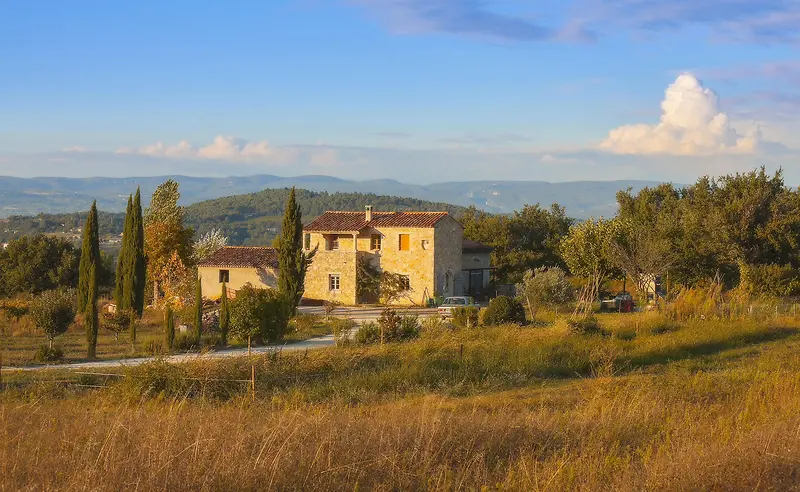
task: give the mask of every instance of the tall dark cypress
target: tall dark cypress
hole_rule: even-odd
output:
[[[306,269],[313,255],[307,255],[303,252],[302,245],[302,215],[299,206],[296,201],[296,194],[293,186],[286,203],[279,244],[279,252],[278,289],[287,301],[291,315],[295,314],[303,294]]]
[[[79,269],[79,277],[77,293],[78,299],[78,313],[86,313],[88,303],[89,305],[90,285],[93,279],[97,284],[97,276],[100,265],[99,234],[96,201],[94,201],[90,210],[84,227],[82,248]]]
[[[227,345],[230,317],[229,305],[227,291],[227,287],[225,282],[223,282],[222,287],[220,305],[219,324],[223,347]]]
[[[123,231],[122,244],[117,263],[114,296],[115,301],[118,310],[127,310],[131,308],[130,301],[130,297],[126,289],[126,279],[130,271],[128,258],[131,253],[133,236],[132,225],[133,218],[132,209],[133,211],[132,195],[129,195],[126,212]]]
[[[97,265],[91,265],[91,273],[89,281],[88,300],[84,317],[84,321],[88,347],[87,356],[90,360],[96,358],[96,348],[97,344],[99,327],[98,310],[98,296],[97,273]]]
[[[133,272],[127,280],[129,282],[132,302],[131,306],[138,317],[142,316],[145,303],[146,273],[146,263],[144,245],[144,223],[141,202],[141,194],[138,187],[133,202],[133,219],[132,223],[133,241],[131,258],[129,260]]]
[[[174,316],[173,315],[172,308],[168,306],[165,313],[166,335],[166,341],[168,350],[172,350],[174,346],[175,336]]]
[[[202,289],[201,280],[199,276],[196,280],[195,299],[195,320],[194,318],[195,337],[198,343],[201,341],[203,324],[202,325],[203,307]]]

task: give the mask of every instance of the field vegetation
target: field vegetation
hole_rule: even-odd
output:
[[[318,490],[476,489],[501,490],[787,490],[794,486],[800,469],[800,417],[795,410],[800,406],[800,322],[789,316],[764,320],[674,320],[661,314],[599,315],[597,333],[583,334],[571,329],[565,320],[542,311],[540,325],[452,329],[442,324],[426,324],[415,341],[363,346],[352,344],[328,350],[171,365],[159,360],[141,367],[99,375],[66,373],[8,374],[0,408],[4,442],[0,455],[3,489],[116,490],[129,488],[183,490],[313,489]]]

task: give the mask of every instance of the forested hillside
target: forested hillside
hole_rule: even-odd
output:
[[[259,192],[232,196],[197,203],[186,207],[185,222],[200,235],[214,228],[221,229],[232,245],[258,245],[269,244],[278,233],[285,203],[289,189],[268,189]],[[424,211],[447,211],[458,217],[465,211],[464,207],[409,198],[358,193],[332,193],[297,190],[297,199],[306,222],[320,215],[327,210],[363,210],[365,205],[371,204],[376,210],[385,211],[415,210]],[[77,231],[86,220],[86,212],[65,214],[40,214],[34,217],[13,216],[1,222],[0,239],[5,242],[23,235],[42,233],[59,233],[79,238]],[[119,235],[122,231],[125,214],[99,212],[100,235]]]

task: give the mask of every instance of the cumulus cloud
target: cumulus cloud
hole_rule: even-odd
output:
[[[625,125],[610,131],[608,137],[601,143],[600,148],[621,154],[650,154],[703,155],[721,153],[752,153],[757,149],[761,134],[756,128],[744,134],[740,134],[731,124],[728,115],[720,111],[717,95],[710,89],[703,86],[699,80],[691,74],[686,73],[681,75],[667,88],[664,99],[661,105],[662,115],[659,123],[655,125],[641,124]]]
[[[266,141],[252,142],[236,137],[219,135],[214,138],[213,143],[198,148],[185,140],[173,145],[168,145],[161,142],[137,148],[120,148],[116,152],[120,154],[135,154],[176,159],[197,159],[220,160],[235,162],[253,162],[286,163],[292,160],[295,156],[295,150],[291,148],[273,146]]]

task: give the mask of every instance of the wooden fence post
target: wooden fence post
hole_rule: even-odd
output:
[[[251,389],[251,401],[254,402],[255,400],[255,370],[254,365],[251,361],[251,379],[250,383]]]

